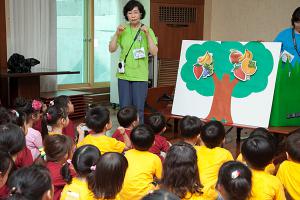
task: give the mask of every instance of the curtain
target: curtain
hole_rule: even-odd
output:
[[[33,67],[32,72],[57,71],[57,63],[56,48],[57,44],[56,39],[56,0],[9,0],[8,11],[8,58],[14,53],[18,53],[25,56],[25,58],[33,57],[39,60],[40,64]],[[55,91],[57,88],[57,83],[56,76],[41,76],[41,92],[50,91]]]

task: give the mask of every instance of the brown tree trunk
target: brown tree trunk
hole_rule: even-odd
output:
[[[230,83],[230,78],[229,74],[224,74],[221,80],[220,81],[217,77],[214,73],[213,77],[215,88],[213,100],[210,112],[206,118],[206,119],[211,120],[216,120],[221,121],[225,123],[233,123],[231,115],[231,96],[234,88],[238,81],[236,78],[231,82]]]

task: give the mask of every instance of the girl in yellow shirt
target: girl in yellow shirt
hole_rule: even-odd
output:
[[[96,163],[98,160],[100,156],[100,152],[97,147],[96,147],[92,145],[84,145],[77,149],[74,154],[72,159],[72,163],[77,174],[77,177],[72,178],[72,180],[70,184],[65,185],[65,186],[61,194],[61,196],[60,200],[93,200],[93,193],[89,190],[87,181],[92,178],[92,173],[95,168]]]
[[[114,152],[108,152],[103,155],[96,164],[96,168],[90,179],[88,183],[90,188],[94,195],[94,198],[98,200],[120,200],[119,193],[121,189],[123,184],[126,171],[128,167],[128,162],[124,155]]]
[[[222,197],[223,200],[245,200],[249,197],[251,189],[252,183],[251,179],[252,175],[250,170],[247,166],[240,162],[232,161],[228,161],[222,165],[219,171],[217,184],[216,187]]]
[[[200,200],[205,199],[202,192],[202,186],[200,181],[197,163],[197,158],[196,151],[193,146],[187,143],[181,142],[171,146],[167,154],[163,164],[163,175],[161,181],[161,188],[165,189],[175,194],[183,200],[189,199],[190,200]]]

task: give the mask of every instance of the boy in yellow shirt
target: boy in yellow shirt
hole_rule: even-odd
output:
[[[277,149],[277,141],[273,134],[268,131],[267,129],[259,127],[259,128],[254,129],[250,134],[249,138],[258,137],[262,137],[266,139],[271,143],[274,150],[274,153],[276,153]],[[272,162],[266,166],[264,170],[266,172],[272,175],[275,175],[275,172],[276,168],[273,162]],[[237,158],[236,160],[241,162],[246,163],[244,159],[243,158],[242,154],[240,153]]]
[[[184,141],[190,144],[195,145],[200,135],[201,141],[204,145],[200,146],[194,146],[197,152],[198,162],[197,160],[198,165],[200,180],[204,187],[203,191],[208,193],[207,196],[211,198],[208,199],[214,199],[217,197],[217,193],[215,187],[217,181],[219,168],[220,168],[222,164],[228,161],[233,160],[231,153],[227,150],[220,147],[222,144],[225,137],[225,131],[224,127],[221,122],[215,121],[211,121],[202,127],[202,123],[199,118],[192,116],[186,116],[180,121],[179,125],[182,137],[184,138]]]
[[[149,191],[154,189],[154,182],[156,178],[159,179],[161,178],[162,166],[160,158],[156,155],[147,151],[152,146],[155,137],[153,132],[151,128],[145,125],[139,125],[133,129],[130,138],[134,149],[129,150],[124,154],[128,161],[128,168],[125,177],[123,187],[120,193],[121,199],[140,200],[144,196],[149,193]]]
[[[248,138],[243,144],[241,149],[242,155],[248,166],[252,172],[252,187],[251,191],[250,200],[286,200],[283,187],[279,179],[275,176],[271,175],[264,171],[265,167],[272,161],[274,154],[274,150],[271,143],[266,139],[262,137],[255,137],[251,138]]]
[[[283,185],[289,196],[293,199],[300,199],[300,131],[289,136],[287,140],[287,154],[288,160],[284,161],[280,166],[276,176],[277,176]]]
[[[120,131],[124,138],[124,143],[120,141],[118,141],[114,138],[106,136],[106,131],[110,130],[112,128],[112,124],[110,118],[110,114],[108,109],[101,106],[100,106],[89,109],[86,116],[86,124],[88,128],[92,130],[89,135],[86,136],[82,141],[78,143],[77,147],[79,147],[83,145],[90,144],[95,146],[101,151],[101,155],[107,152],[116,152],[121,153],[125,150],[129,149],[131,146],[131,142],[129,138],[125,133],[125,129],[123,128],[118,128],[122,131]]]

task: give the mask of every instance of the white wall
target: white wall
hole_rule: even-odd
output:
[[[209,40],[233,40],[244,41],[257,40],[261,39],[265,41],[272,41],[283,28],[290,26],[291,15],[296,8],[300,6],[300,0],[289,0],[285,1],[281,0],[253,0],[249,1],[237,0],[205,0],[204,39]]]

